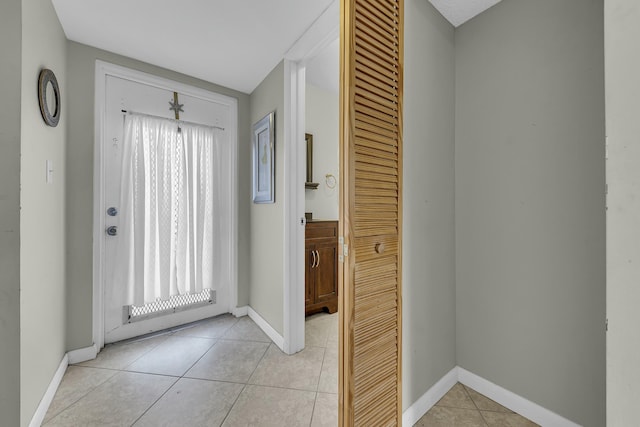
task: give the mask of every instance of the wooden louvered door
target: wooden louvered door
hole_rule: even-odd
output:
[[[341,226],[348,253],[340,267],[340,386],[340,426],[396,426],[402,424],[401,389],[401,325],[402,139],[402,88],[403,0],[342,0],[341,9]]]

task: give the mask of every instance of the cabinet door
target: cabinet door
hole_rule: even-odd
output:
[[[316,253],[318,256],[317,266],[315,269],[315,302],[323,302],[337,297],[337,247],[335,242],[321,244],[316,244]]]
[[[305,305],[306,307],[314,303],[314,288],[315,270],[312,266],[316,260],[312,254],[316,246],[307,244],[305,247]]]

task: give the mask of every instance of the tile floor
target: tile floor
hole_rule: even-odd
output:
[[[413,427],[485,427],[489,426],[514,427],[533,427],[538,425],[502,406],[472,389],[457,382],[435,406],[416,423]]]
[[[306,349],[293,356],[284,355],[248,317],[238,319],[228,314],[153,335],[106,346],[96,359],[69,367],[45,417],[44,426],[259,426],[303,426],[308,427],[337,426],[337,381],[338,338],[337,315],[320,314],[306,318]],[[457,384],[414,426],[504,426],[515,427],[536,425],[461,384]]]
[[[319,314],[306,319],[306,349],[292,357],[282,353],[248,317],[238,318],[225,315],[154,335],[106,346],[96,359],[69,367],[45,417],[44,426],[263,426],[337,426],[337,348],[338,338],[337,315]]]

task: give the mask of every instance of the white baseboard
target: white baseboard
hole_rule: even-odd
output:
[[[522,397],[487,380],[462,368],[458,367],[458,381],[513,411],[544,427],[579,427],[579,425],[541,406]]]
[[[68,364],[75,364],[83,362],[90,360],[95,359],[98,353],[97,345],[93,344],[94,345],[88,347],[70,351],[67,353],[68,359]]]
[[[96,344],[92,345],[92,346],[67,352],[64,356],[36,410],[28,427],[39,427],[42,423],[45,417],[51,403],[67,369],[70,364],[80,363],[89,360],[95,359],[98,352]]]
[[[248,315],[263,331],[284,353],[284,338],[265,320],[255,311],[248,305]]]
[[[450,388],[459,382],[475,390],[505,407],[544,427],[579,427],[581,426],[543,407],[520,396],[458,366],[457,366],[444,376],[422,396],[403,412],[403,426],[412,426],[438,402]]]
[[[39,427],[43,422],[50,405],[61,382],[69,363],[68,355],[65,354],[49,385],[36,410],[29,424],[29,427]]]
[[[241,307],[237,307],[233,309],[231,313],[236,317],[240,317],[247,316],[248,314],[248,306],[243,306]]]
[[[408,427],[412,426],[438,402],[456,383],[458,380],[458,367],[455,367],[450,371],[408,408],[403,413],[403,421],[402,425]]]

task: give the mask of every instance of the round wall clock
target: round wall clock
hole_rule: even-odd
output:
[[[61,110],[61,102],[59,85],[53,72],[49,69],[42,69],[39,75],[38,84],[38,94],[40,110],[43,118],[46,124],[53,127],[57,126],[59,122]]]

